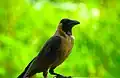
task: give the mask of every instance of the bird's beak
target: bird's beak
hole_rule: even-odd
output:
[[[71,22],[69,24],[73,26],[79,24],[80,24],[80,22],[75,20],[71,20]]]

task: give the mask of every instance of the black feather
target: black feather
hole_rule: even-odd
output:
[[[23,77],[31,64],[33,61],[34,61],[35,57],[27,66],[24,70],[17,78],[23,78]]]

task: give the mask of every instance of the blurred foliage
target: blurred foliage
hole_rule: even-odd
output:
[[[120,2],[119,0],[4,0],[0,2],[0,78],[16,78],[24,69],[31,59],[37,55],[41,48],[44,44],[46,40],[50,38],[54,33],[60,20],[63,18],[69,18],[78,20],[82,23],[74,28],[73,29],[73,34],[75,37],[75,44],[71,54],[67,60],[61,65],[56,69],[56,71],[62,74],[66,75],[70,75],[76,77],[86,77],[115,78],[120,78],[120,25],[120,4],[119,6]],[[37,78],[42,77],[42,74],[37,74]]]

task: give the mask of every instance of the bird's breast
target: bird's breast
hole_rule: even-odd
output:
[[[57,53],[58,56],[56,60],[52,65],[53,67],[56,66],[60,65],[68,56],[69,55],[74,43],[74,39],[72,35],[70,36],[59,30],[59,32],[58,30],[55,34],[55,36],[57,36],[61,37],[61,42],[60,47]]]
[[[73,36],[69,36],[66,38],[62,38],[61,49],[61,58],[65,58],[64,59],[69,55],[74,43],[74,41],[72,37]]]

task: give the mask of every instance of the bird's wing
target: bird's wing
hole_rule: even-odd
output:
[[[31,76],[36,73],[38,72],[42,72],[48,69],[51,64],[55,62],[55,61],[59,55],[57,55],[58,50],[59,51],[61,43],[61,38],[58,36],[54,36],[52,37],[46,42],[41,51],[38,55],[32,62],[31,64],[30,62],[30,64],[27,69],[28,70],[24,69],[26,70],[26,75]]]
[[[61,37],[57,36],[54,36],[50,38],[43,47],[41,51],[38,55],[38,57],[42,58],[42,59],[50,62],[51,63],[55,61],[58,55],[56,54],[59,52],[61,43]]]

